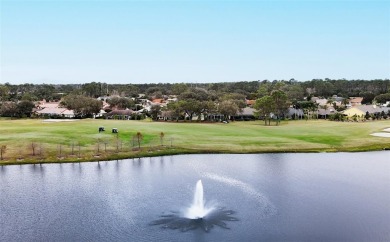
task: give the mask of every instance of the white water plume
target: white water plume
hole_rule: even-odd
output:
[[[205,172],[204,176],[215,181],[223,183],[230,186],[239,188],[241,190],[246,194],[251,197],[255,198],[259,205],[264,217],[268,217],[276,213],[276,211],[277,211],[275,207],[269,200],[265,195],[258,191],[250,185],[240,180],[224,176],[223,176],[213,173]]]
[[[184,216],[187,218],[192,219],[200,219],[204,217],[215,208],[213,207],[206,207],[205,204],[204,196],[203,185],[201,180],[198,180],[197,184],[196,182],[196,187],[194,195],[193,202],[189,208],[186,211]]]

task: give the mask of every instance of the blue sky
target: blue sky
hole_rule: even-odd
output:
[[[179,1],[78,1],[74,0],[38,1],[0,0],[0,83],[82,83],[96,81],[112,83],[210,82],[294,79],[302,81],[319,78],[373,79],[380,78],[390,78],[390,1]]]

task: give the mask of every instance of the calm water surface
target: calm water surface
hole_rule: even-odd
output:
[[[187,155],[91,163],[31,165],[0,167],[0,241],[390,241],[390,152],[369,152],[365,153],[277,154],[223,155]],[[240,220],[226,222],[230,230],[216,226],[207,233],[200,229],[184,232],[149,225],[151,222],[175,211],[180,212],[192,203],[195,184],[200,178],[203,182],[205,197],[208,204],[212,203],[235,212],[234,216]]]

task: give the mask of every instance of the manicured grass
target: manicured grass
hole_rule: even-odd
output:
[[[358,122],[336,122],[319,120],[301,121],[284,121],[278,126],[266,126],[260,121],[221,123],[190,123],[135,121],[103,120],[77,120],[73,122],[45,122],[31,119],[21,120],[12,120],[0,119],[0,145],[7,145],[5,159],[0,164],[83,161],[112,159],[185,153],[240,153],[275,152],[314,152],[378,150],[390,148],[390,138],[376,137],[369,135],[390,127],[390,121]],[[131,138],[138,132],[142,132],[143,138],[140,151],[134,145]],[[123,142],[121,150],[117,150],[117,135],[111,133],[111,128],[118,128],[119,132],[118,139]],[[160,145],[160,132],[165,132],[163,147]],[[32,156],[32,143],[36,144],[36,154]],[[106,131],[101,133],[97,132],[99,126],[104,126]],[[75,146],[72,154],[72,142]],[[42,152],[38,151],[42,148]]]

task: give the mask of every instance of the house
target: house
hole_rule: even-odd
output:
[[[35,113],[36,113],[37,116],[49,117],[66,118],[72,118],[75,116],[73,110],[69,110],[65,108],[51,107],[47,107],[42,109],[37,109]]]
[[[35,103],[37,109],[40,110],[46,108],[58,108],[60,106],[60,102],[46,102],[46,101],[44,98],[43,100]]]
[[[211,113],[213,114],[208,114],[207,116],[207,120],[214,121],[220,121],[224,120],[224,115],[217,113]]]
[[[98,114],[96,114],[95,113],[94,118],[103,117],[107,112],[103,109],[101,109]]]
[[[126,120],[130,120],[132,115],[135,113],[133,110],[127,109],[125,110],[114,110],[106,114],[106,119],[113,119]]]
[[[256,100],[250,100],[246,99],[245,101],[247,106],[252,107],[253,107],[254,103],[255,105]]]
[[[343,106],[343,102],[341,101],[333,101],[332,103],[333,107],[335,105],[337,107],[342,107]]]
[[[236,112],[238,113],[234,116],[230,118],[237,121],[243,120],[246,121],[251,120],[255,120],[256,118],[254,114],[256,110],[255,109],[250,107],[247,107],[242,109],[242,112]]]
[[[352,107],[362,105],[363,97],[351,97],[349,101],[349,104],[347,104],[347,107]]]
[[[312,101],[316,103],[320,106],[330,105],[328,103],[328,100],[324,98],[314,98],[313,96]]]
[[[167,105],[167,104],[164,99],[153,99],[151,102],[149,107],[145,106],[143,107],[146,109],[149,111],[150,111],[152,106],[156,106],[157,105],[161,107],[166,107]]]
[[[105,102],[112,97],[109,96],[101,96],[96,99],[104,102]]]
[[[320,108],[318,110],[318,118],[326,118],[330,115],[337,113],[337,111],[332,107],[326,109]]]
[[[369,114],[381,113],[383,110],[386,114],[390,109],[389,107],[382,107],[375,105],[361,105],[359,106],[355,106],[343,111],[343,114],[349,117],[357,116],[360,117],[364,117],[368,111]]]
[[[161,99],[157,98],[152,100],[152,104],[160,104],[165,103],[164,99]]]
[[[342,103],[344,99],[343,97],[338,97],[337,95],[333,95],[331,99],[332,100],[335,102],[337,102]]]
[[[385,101],[387,102],[381,105],[383,107],[390,107],[390,101]]]
[[[304,113],[302,109],[298,109],[290,107],[285,114],[285,117],[291,119],[303,119],[304,117]]]
[[[136,108],[140,111],[142,110],[143,111],[150,111],[151,109],[151,107],[153,104],[150,100],[146,99],[139,99],[139,103],[140,102],[137,106],[140,106]]]
[[[170,95],[167,99],[166,101],[168,105],[168,103],[177,102],[178,100],[178,99],[176,95]]]
[[[110,104],[109,104],[105,101],[103,101],[102,106],[102,110],[106,111],[104,110],[110,110],[111,108]]]
[[[173,111],[163,111],[156,117],[160,120],[168,121],[169,120],[173,120]]]
[[[63,118],[74,118],[75,116],[74,111],[69,109],[60,107],[60,102],[47,102],[44,100],[37,102],[36,105],[35,114],[38,116],[48,117]]]
[[[67,109],[61,113],[62,117],[67,118],[71,118],[75,117],[74,111],[72,110]]]

